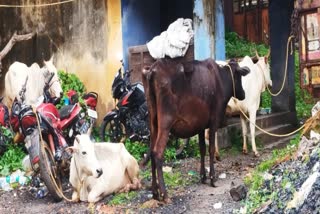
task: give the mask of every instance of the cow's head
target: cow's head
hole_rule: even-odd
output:
[[[44,71],[45,81],[47,82],[51,76],[52,73],[53,75],[53,76],[49,83],[50,86],[49,90],[52,97],[61,98],[62,94],[63,96],[63,91],[59,80],[58,73],[56,68],[53,64],[53,56],[52,56],[49,61],[44,61],[44,67],[45,73]]]
[[[88,176],[93,176],[97,178],[101,176],[103,172],[102,168],[98,160],[97,159],[94,147],[94,143],[90,140],[90,136],[87,134],[83,134],[81,135],[77,135],[74,142],[74,146],[68,148],[68,149],[73,155],[75,165],[79,173],[84,174]]]
[[[236,60],[232,59],[231,59],[228,64],[230,67],[233,74],[234,82],[234,86],[231,87],[235,87],[235,95],[237,99],[241,100],[245,99],[245,93],[242,86],[242,78],[240,77],[247,75],[250,71],[250,69],[246,66],[240,67]],[[231,95],[234,96],[234,94]]]
[[[256,58],[258,59],[256,64],[261,72],[263,72],[264,80],[265,82],[265,86],[272,86],[272,82],[270,74],[270,68],[269,63],[270,49],[267,55],[262,57],[260,57],[256,50]]]

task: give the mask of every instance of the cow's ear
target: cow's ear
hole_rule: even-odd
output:
[[[184,67],[180,62],[177,66],[177,71],[182,73],[183,71],[184,73]]]
[[[251,58],[251,59],[255,65],[259,60],[260,59],[256,56],[252,57]]]
[[[244,67],[238,67],[237,70],[240,74],[240,75],[245,76],[250,73],[250,69],[246,66],[242,66]]]
[[[151,67],[149,66],[144,66],[144,67],[142,72],[145,77],[149,80],[151,79],[152,74]]]
[[[80,139],[78,134],[75,138],[75,141],[73,142],[80,144]]]
[[[72,146],[68,147],[64,150],[67,152],[73,154],[78,152],[78,149],[76,147]]]

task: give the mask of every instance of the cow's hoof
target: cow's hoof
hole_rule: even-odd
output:
[[[215,157],[216,162],[217,161],[221,161],[221,157],[218,155],[216,156]]]
[[[207,179],[206,176],[202,176],[201,181],[202,184],[205,184]]]
[[[159,193],[157,192],[153,192],[153,199],[158,200],[159,202],[160,198],[159,197]]]
[[[260,157],[260,154],[257,152],[255,152],[254,155],[256,157]]]
[[[215,182],[217,180],[213,179],[210,179],[210,184],[212,187],[216,187]]]
[[[243,149],[242,153],[243,151],[243,154],[248,155],[248,151]]]
[[[166,198],[164,198],[164,203],[167,204],[171,204],[172,202],[172,200],[168,197]]]
[[[90,213],[94,213],[95,209],[95,203],[91,202],[90,202],[88,206],[88,211],[89,209]]]

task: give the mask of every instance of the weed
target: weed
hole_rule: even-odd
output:
[[[129,153],[132,155],[139,161],[143,158],[144,154],[148,152],[149,150],[149,148],[147,144],[140,142],[131,142],[128,138],[125,142],[125,146]]]
[[[118,205],[125,204],[132,200],[138,196],[138,192],[136,191],[131,191],[127,193],[125,193],[115,194],[113,198],[106,204],[110,205]]]
[[[1,156],[0,161],[0,176],[6,176],[10,174],[12,172],[17,170],[18,169],[22,169],[22,160],[26,154],[23,151],[21,147],[13,144],[9,144],[8,146],[8,150]]]

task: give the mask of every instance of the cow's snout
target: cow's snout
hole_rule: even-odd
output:
[[[238,93],[236,98],[241,101],[242,100],[246,99],[245,98],[245,91],[243,90],[241,90],[240,93]]]
[[[103,171],[100,167],[100,169],[96,169],[96,171],[98,175],[97,177],[99,178],[103,173]]]

